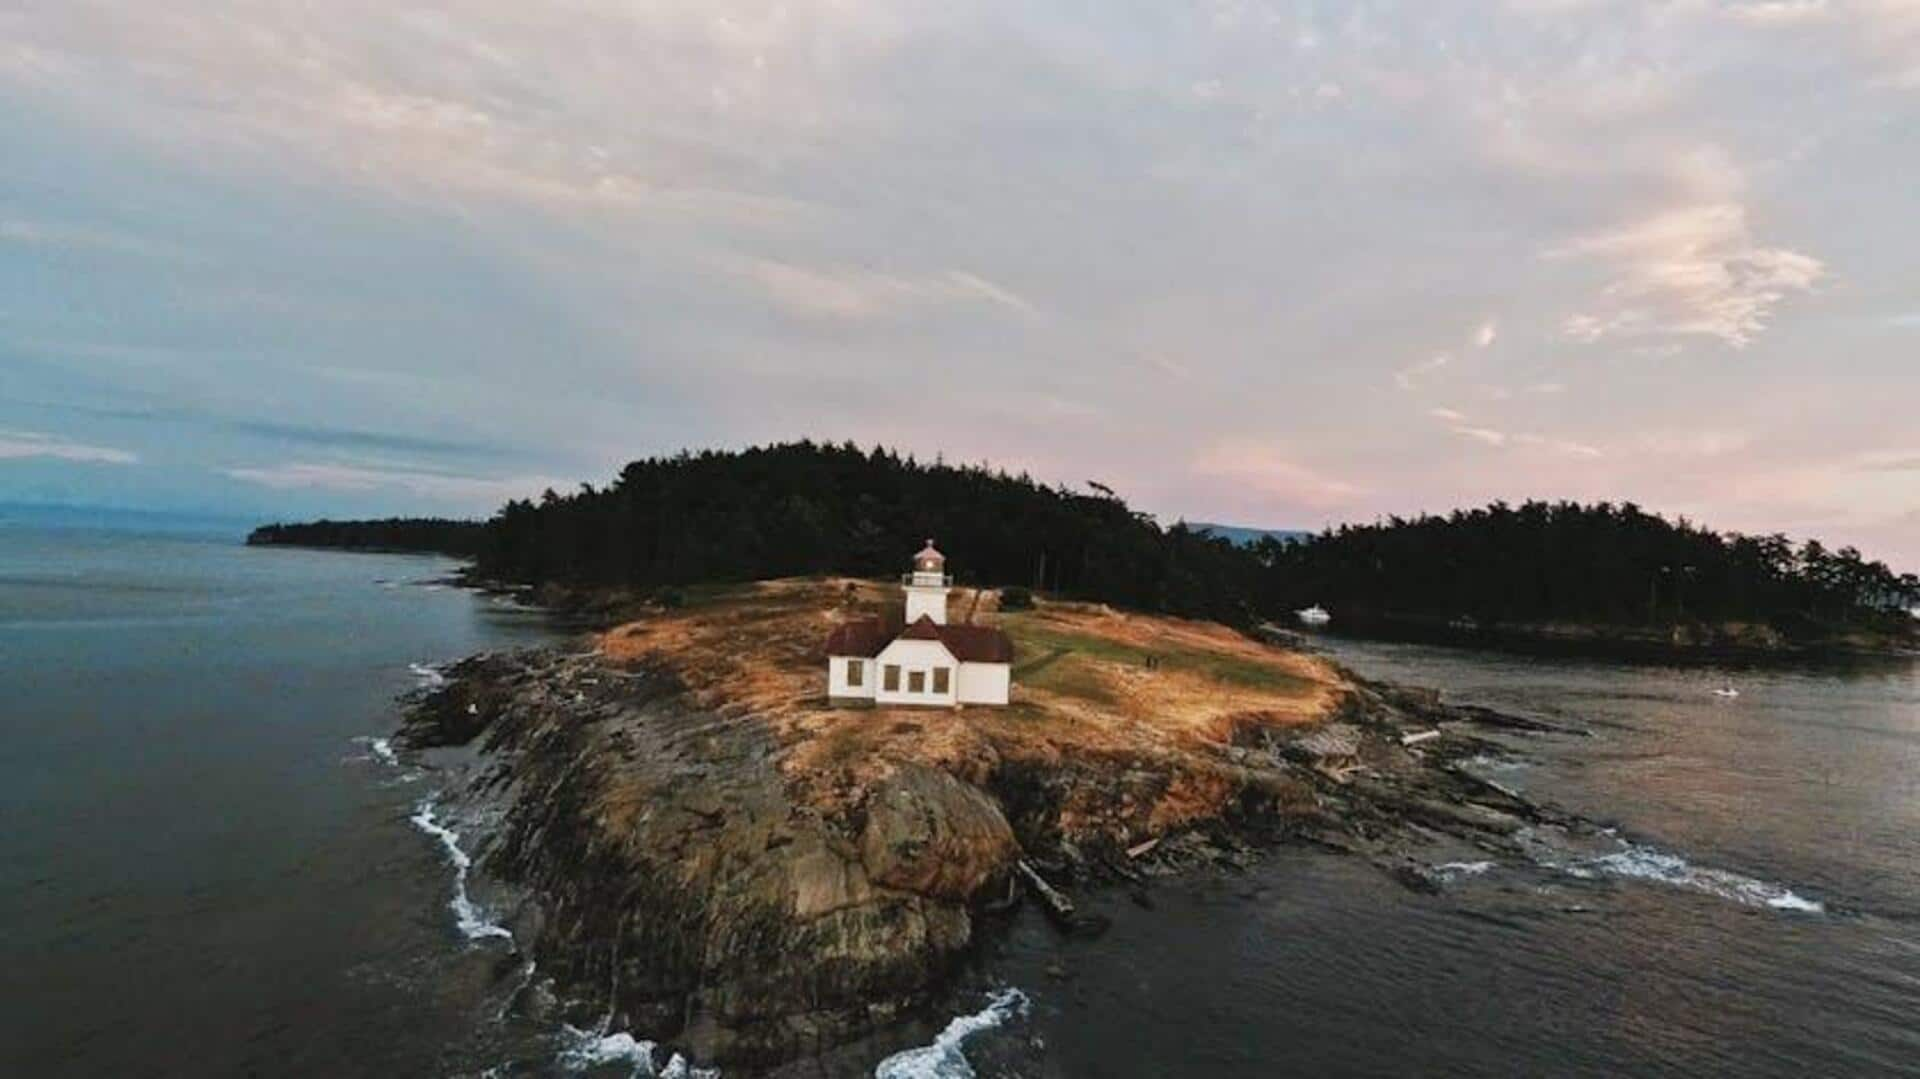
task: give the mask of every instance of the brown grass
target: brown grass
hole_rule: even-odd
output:
[[[1338,672],[1315,658],[1267,646],[1216,624],[1120,612],[1098,605],[1053,602],[1031,611],[998,613],[989,592],[977,606],[975,622],[1000,625],[1015,641],[1013,706],[946,710],[831,706],[825,699],[824,638],[836,623],[899,603],[899,588],[846,579],[783,579],[719,590],[688,605],[615,628],[602,636],[598,645],[612,660],[655,664],[676,672],[701,706],[749,713],[767,722],[785,748],[781,763],[789,778],[804,787],[830,772],[856,783],[896,761],[919,761],[978,782],[1002,758],[1058,760],[1077,754],[1159,757],[1220,746],[1238,726],[1312,723],[1325,715],[1343,687]],[[949,603],[955,618],[966,617],[974,596],[962,588]],[[1190,792],[1203,803],[1220,792],[1197,789]]]

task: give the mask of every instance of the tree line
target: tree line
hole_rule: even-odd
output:
[[[441,518],[394,518],[372,520],[322,520],[299,523],[276,523],[255,528],[246,539],[249,545],[303,546],[371,550],[437,552],[464,558],[475,558],[482,548],[489,525],[478,521]]]
[[[644,588],[822,573],[886,577],[903,571],[913,551],[930,536],[949,552],[960,583],[1025,586],[1048,593],[1242,625],[1316,603],[1353,615],[1471,618],[1485,622],[1569,620],[1645,625],[1700,620],[1767,622],[1791,633],[1846,627],[1902,627],[1905,606],[1920,603],[1920,582],[1850,549],[1717,532],[1648,513],[1633,505],[1530,502],[1337,528],[1308,538],[1239,544],[1180,523],[1164,527],[1095,481],[1083,492],[980,465],[920,461],[887,448],[802,441],[734,451],[685,452],[630,462],[610,484],[510,502],[485,523],[421,519],[268,526],[251,541],[440,551],[470,557],[482,577],[513,582]]]
[[[1782,535],[1753,536],[1718,532],[1646,512],[1633,504],[1528,501],[1516,507],[1499,501],[1485,508],[1341,527],[1298,544],[1267,544],[1257,552],[1267,569],[1266,605],[1338,604],[1342,612],[1356,617],[1406,615],[1471,619],[1483,623],[1574,621],[1620,625],[1665,625],[1690,622],[1764,622],[1795,636],[1848,628],[1910,629],[1907,608],[1920,602],[1920,579],[1864,558],[1854,547],[1830,550],[1816,540],[1796,545]]]

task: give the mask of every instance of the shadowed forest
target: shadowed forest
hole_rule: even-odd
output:
[[[1268,536],[1241,543],[1178,523],[1165,527],[1096,482],[1083,492],[980,466],[922,462],[887,449],[802,441],[736,451],[705,451],[634,461],[611,484],[510,502],[486,522],[416,519],[270,525],[255,531],[249,543],[430,550],[473,558],[478,575],[504,582],[647,588],[824,573],[879,577],[898,574],[923,540],[932,536],[948,551],[959,583],[1019,586],[1137,609],[1247,625],[1315,602],[1355,616],[1471,619],[1481,623],[1579,621],[1617,625],[1668,625],[1693,621],[1765,623],[1797,639],[1851,629],[1911,633],[1909,606],[1920,603],[1920,580],[1853,551],[1771,536],[1724,534],[1624,505],[1528,502],[1345,527],[1297,540]]]

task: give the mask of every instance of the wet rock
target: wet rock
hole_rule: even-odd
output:
[[[790,746],[744,705],[704,705],[667,670],[614,666],[591,653],[552,649],[475,657],[449,669],[445,686],[411,697],[401,739],[415,747],[478,743],[485,752],[468,773],[466,797],[497,802],[504,821],[481,866],[532,897],[513,928],[540,972],[588,1016],[620,1015],[627,1025],[736,1075],[860,1043],[930,1006],[992,918],[1031,894],[1070,936],[1099,937],[1111,921],[1076,907],[1067,891],[1120,882],[1138,908],[1155,906],[1141,881],[1204,868],[1247,870],[1268,842],[1295,841],[1368,857],[1405,886],[1428,892],[1438,885],[1405,850],[1439,832],[1497,851],[1517,851],[1521,824],[1559,817],[1448,763],[1485,745],[1453,729],[1426,761],[1397,745],[1404,730],[1462,719],[1434,696],[1360,685],[1340,701],[1338,721],[1301,728],[1236,725],[1230,740],[1190,754],[1104,753],[1065,745],[1045,759],[986,756],[934,765],[903,759],[783,772]],[[525,986],[514,1007],[531,1016],[559,1010],[551,989]]]

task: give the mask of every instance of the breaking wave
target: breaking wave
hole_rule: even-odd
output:
[[[1476,772],[1509,773],[1524,771],[1529,767],[1529,762],[1518,757],[1482,753],[1461,760],[1460,765]]]
[[[979,1033],[1001,1025],[1009,1020],[1026,1014],[1030,1005],[1028,997],[1018,988],[1007,988],[993,994],[985,1008],[975,1013],[954,1018],[930,1045],[902,1051],[882,1060],[875,1069],[875,1079],[972,1079],[976,1074],[962,1051],[965,1041]]]
[[[1805,898],[1782,886],[1724,870],[1694,866],[1681,856],[1628,842],[1622,851],[1586,860],[1568,868],[1620,877],[1655,881],[1677,887],[1713,895],[1747,905],[1802,913],[1824,913],[1826,907],[1820,902]]]
[[[446,681],[445,677],[439,669],[432,665],[414,662],[408,665],[409,672],[413,674],[422,689],[436,689],[445,685]]]
[[[1713,896],[1746,905],[1783,911],[1818,914],[1826,911],[1823,903],[1799,895],[1784,886],[1721,869],[1696,866],[1680,855],[1623,839],[1611,828],[1602,832],[1617,848],[1606,853],[1573,855],[1528,828],[1515,836],[1540,866],[1581,879],[1610,877],[1650,881]]]
[[[350,762],[376,761],[391,767],[400,767],[402,763],[399,759],[390,739],[384,737],[365,735],[352,738],[354,744],[365,747],[367,753],[344,758]]]
[[[449,905],[455,916],[457,926],[468,940],[476,942],[486,939],[501,939],[511,942],[513,938],[509,930],[486,919],[483,912],[470,898],[467,885],[472,862],[470,857],[458,844],[458,834],[438,821],[435,816],[433,798],[427,798],[418,805],[410,821],[420,830],[438,839],[455,871],[453,893]]]
[[[1496,863],[1489,860],[1467,862],[1459,861],[1443,863],[1433,867],[1434,874],[1444,880],[1453,880],[1463,877],[1483,875],[1493,869]]]
[[[655,1057],[658,1046],[652,1041],[636,1038],[628,1032],[594,1033],[563,1024],[562,1035],[564,1046],[559,1057],[559,1065],[564,1071],[574,1072],[617,1065],[628,1065],[632,1079],[718,1079],[719,1070],[692,1067],[680,1054],[672,1054],[664,1064],[656,1064]]]

